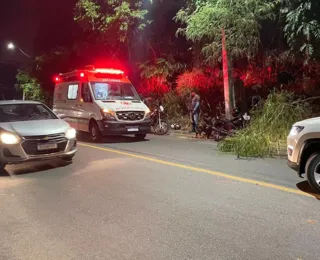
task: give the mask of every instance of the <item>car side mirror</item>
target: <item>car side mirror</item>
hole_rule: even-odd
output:
[[[58,117],[61,119],[65,119],[66,117],[66,115],[64,114],[58,114]]]

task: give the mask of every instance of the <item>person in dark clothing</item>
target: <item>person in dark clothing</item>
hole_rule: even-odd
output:
[[[199,133],[199,124],[200,106],[200,97],[194,90],[191,94],[191,101],[189,109],[192,123],[192,132],[195,132],[197,137]]]
[[[205,115],[204,113],[203,120],[203,124],[198,128],[200,128],[200,132],[202,133],[199,134],[205,133],[207,138],[209,139],[212,133],[213,129],[212,117],[211,117],[206,113]]]
[[[150,97],[148,97],[144,99],[143,102],[150,110],[151,111],[153,111],[154,106],[153,102],[154,104],[154,100]]]

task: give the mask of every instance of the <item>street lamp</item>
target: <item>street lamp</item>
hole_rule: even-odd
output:
[[[13,43],[9,43],[7,46],[8,49],[10,50],[14,50],[15,49],[15,45]]]
[[[15,50],[16,48],[24,55],[29,58],[31,58],[31,56],[30,56],[24,52],[21,48],[15,46],[14,43],[10,42],[7,46],[8,50]]]

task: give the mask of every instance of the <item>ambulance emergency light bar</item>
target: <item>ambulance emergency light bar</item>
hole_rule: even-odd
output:
[[[124,72],[120,70],[114,69],[95,69],[94,71],[98,73],[112,74],[115,75],[124,75]]]
[[[88,66],[84,67],[86,68],[85,70],[77,71],[72,72],[63,74],[56,75],[53,79],[54,83],[60,83],[64,81],[66,81],[78,79],[82,79],[83,80],[87,75],[88,74],[95,75],[93,76],[97,78],[116,79],[121,79],[124,75],[124,71],[116,69],[108,68],[95,68],[92,66]]]

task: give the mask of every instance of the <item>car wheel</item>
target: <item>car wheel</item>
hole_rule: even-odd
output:
[[[101,140],[102,136],[97,124],[95,123],[91,123],[90,126],[90,137],[93,142],[97,142]]]
[[[313,189],[317,192],[320,193],[320,153],[315,153],[317,154],[313,154],[308,160],[306,166],[306,173],[308,182]]]
[[[2,163],[0,163],[0,172],[4,170],[6,166],[6,164]]]
[[[72,162],[74,155],[70,155],[72,156],[66,156],[62,158],[62,160],[68,162]]]
[[[135,139],[140,140],[145,140],[145,139],[147,135],[148,134],[136,134],[135,137]]]

